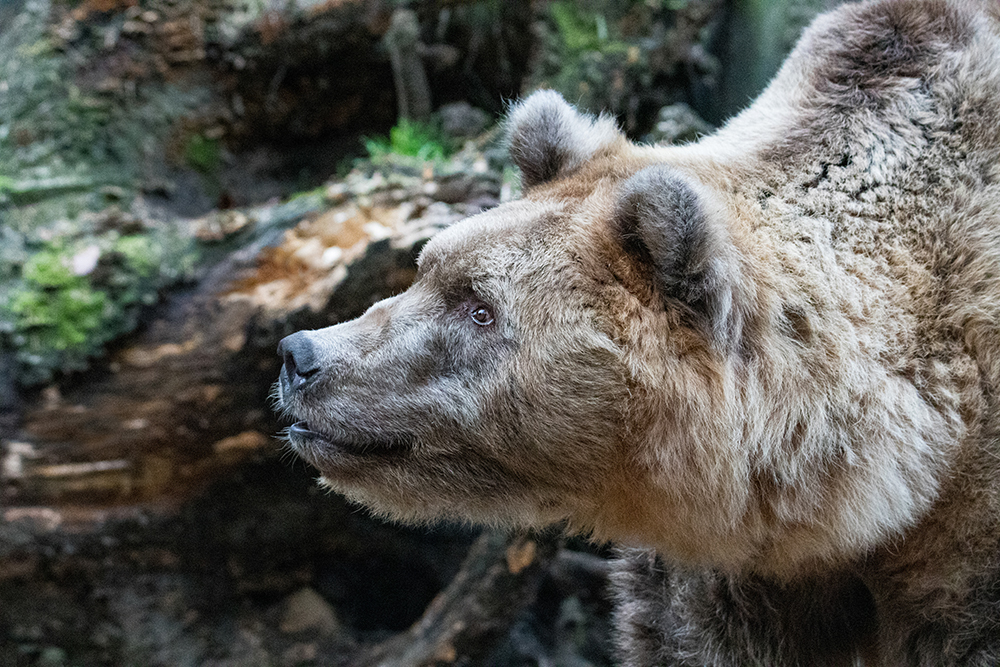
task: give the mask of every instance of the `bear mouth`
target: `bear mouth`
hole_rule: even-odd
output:
[[[413,439],[406,436],[394,435],[385,437],[357,436],[352,437],[334,436],[315,429],[309,422],[299,421],[290,426],[287,432],[288,440],[299,454],[310,460],[316,456],[322,457],[337,452],[342,452],[357,456],[382,456],[403,454],[413,447]]]

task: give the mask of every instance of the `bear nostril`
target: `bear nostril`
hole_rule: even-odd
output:
[[[287,380],[291,389],[295,390],[303,386],[318,373],[319,369],[318,359],[313,346],[303,331],[282,339],[279,345],[278,353],[283,359],[284,369]]]

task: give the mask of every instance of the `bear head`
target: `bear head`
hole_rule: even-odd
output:
[[[373,305],[361,318],[324,329],[296,333],[280,343],[284,362],[278,387],[280,408],[298,421],[287,432],[292,448],[322,472],[324,484],[382,514],[411,522],[446,517],[491,524],[538,526],[559,522],[603,538],[643,540],[644,523],[676,503],[699,505],[707,488],[730,516],[741,502],[716,473],[722,459],[706,466],[678,447],[672,484],[662,502],[662,455],[642,448],[660,405],[661,372],[677,385],[674,396],[699,394],[712,380],[719,359],[736,352],[740,340],[739,260],[711,194],[692,179],[651,159],[622,136],[611,119],[581,115],[555,93],[542,90],[512,108],[508,123],[511,155],[522,173],[525,196],[456,224],[434,237],[421,252],[417,280],[407,292]],[[676,421],[699,420],[704,411],[677,404]],[[713,430],[711,425],[689,423],[678,428]]]
[[[799,277],[776,266],[772,225],[757,197],[734,193],[734,185],[755,169],[752,157],[718,162],[739,126],[690,146],[663,148],[632,145],[609,120],[580,114],[553,92],[539,92],[513,108],[508,122],[511,153],[523,176],[524,197],[455,224],[430,240],[422,251],[416,281],[405,293],[380,302],[357,320],[294,335],[281,342],[284,365],[278,387],[280,407],[297,422],[287,432],[292,448],[322,471],[324,484],[383,515],[411,522],[447,517],[489,524],[538,527],[558,522],[600,540],[653,547],[677,560],[716,567],[787,573],[855,556],[908,527],[933,500],[946,452],[956,438],[956,410],[934,408],[906,378],[885,368],[841,316],[818,313],[825,276],[815,271]]]

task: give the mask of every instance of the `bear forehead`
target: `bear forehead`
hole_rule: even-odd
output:
[[[565,219],[568,213],[566,205],[556,202],[532,202],[521,200],[508,203],[459,222],[440,232],[427,243],[419,258],[420,275],[465,275],[471,278],[510,274],[527,263],[540,262],[545,255],[551,257],[557,254],[559,229],[565,227]]]
[[[620,188],[625,179],[645,164],[639,160],[619,160],[615,165],[617,169],[608,170],[601,165],[583,170],[594,173],[581,174],[536,188],[522,199],[506,203],[461,221],[438,233],[427,243],[419,259],[421,274],[446,266],[451,273],[499,262],[507,262],[510,269],[516,268],[516,262],[545,255],[553,259],[570,255],[579,263],[582,254],[591,256],[603,264],[607,258],[598,258],[599,249],[606,249],[608,237],[613,229],[612,218]],[[629,162],[627,170],[622,168],[625,162]]]

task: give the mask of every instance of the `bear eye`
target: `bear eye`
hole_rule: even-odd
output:
[[[494,322],[494,316],[490,309],[482,305],[477,305],[472,308],[470,312],[470,316],[474,323],[480,326],[488,326]]]

